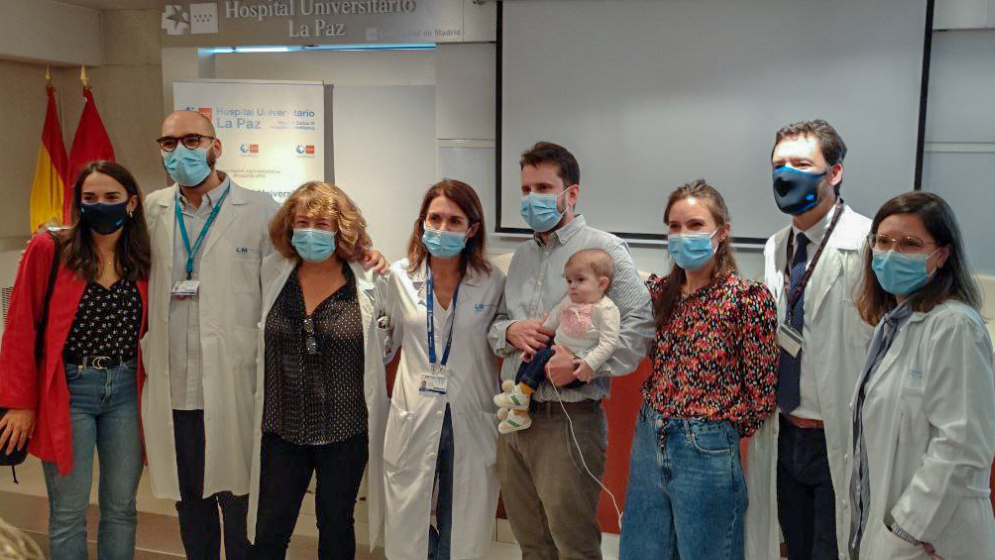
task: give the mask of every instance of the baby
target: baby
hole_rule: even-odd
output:
[[[609,254],[599,249],[586,249],[573,254],[564,265],[564,276],[568,284],[568,294],[550,313],[544,325],[555,330],[555,343],[568,349],[575,354],[574,366],[579,366],[586,362],[592,372],[597,372],[615,351],[619,339],[620,313],[616,305],[605,295],[611,286],[614,274],[613,261]],[[494,397],[495,404],[500,408],[498,415],[501,421],[498,427],[500,433],[505,434],[528,428],[533,423],[528,411],[532,395],[546,378],[546,364],[554,354],[551,340],[548,347],[537,352],[525,352],[514,383],[508,379],[503,385],[504,392]],[[570,389],[590,380],[580,378],[565,386]]]

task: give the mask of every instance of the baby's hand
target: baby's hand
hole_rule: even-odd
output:
[[[575,366],[574,374],[580,382],[589,383],[594,377],[594,372],[585,360],[577,358],[572,361]]]

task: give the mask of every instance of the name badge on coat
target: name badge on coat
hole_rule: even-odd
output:
[[[782,323],[778,329],[777,338],[778,344],[792,357],[797,358],[801,350],[803,341],[803,335],[786,323]]]

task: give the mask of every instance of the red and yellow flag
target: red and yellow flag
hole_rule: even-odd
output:
[[[30,221],[31,233],[46,225],[58,225],[63,223],[64,194],[67,186],[66,176],[68,168],[68,160],[63,140],[55,99],[55,90],[51,83],[47,69],[46,72],[48,101],[42,134],[42,141],[39,150],[30,200]]]
[[[73,195],[71,190],[78,174],[86,165],[93,161],[100,160],[115,161],[115,156],[113,147],[95,104],[84,67],[81,72],[81,79],[83,83],[83,94],[85,98],[85,103],[70,151],[68,171],[71,183],[67,185],[64,205],[65,211],[64,215],[67,223],[71,220]]]

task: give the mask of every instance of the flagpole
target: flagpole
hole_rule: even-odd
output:
[[[81,65],[81,70],[80,79],[85,89],[90,89],[90,81],[87,75],[85,65]]]

